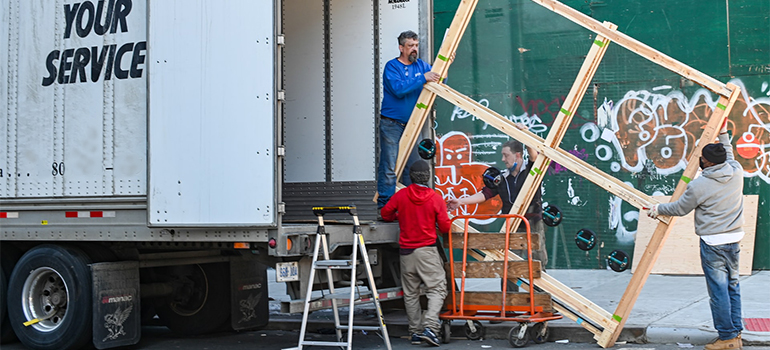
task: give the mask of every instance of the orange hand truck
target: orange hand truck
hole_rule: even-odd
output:
[[[502,292],[465,292],[466,278],[500,278],[500,269],[502,269],[502,281],[509,281],[509,267],[513,267],[513,277],[519,278],[517,285],[522,286],[521,278],[527,278],[531,287],[531,281],[540,274],[540,264],[532,261],[532,238],[528,220],[522,216],[513,214],[505,215],[462,215],[454,217],[451,221],[465,220],[461,246],[463,251],[461,270],[458,276],[455,266],[454,251],[459,242],[453,242],[453,233],[448,234],[449,260],[449,267],[452,285],[451,300],[448,311],[439,315],[442,320],[441,333],[442,342],[449,343],[452,320],[465,320],[465,334],[468,339],[475,340],[484,336],[484,325],[479,321],[511,321],[519,323],[509,331],[508,338],[510,344],[515,347],[525,347],[530,338],[536,343],[544,343],[547,338],[547,321],[561,319],[562,315],[554,314],[549,294],[535,292],[534,288],[528,288],[528,293],[508,293],[508,283],[502,283]],[[493,218],[505,218],[504,242],[499,242],[504,236],[499,233],[468,233],[470,219],[490,219]],[[503,262],[497,261],[468,262],[468,249],[503,249],[504,258]],[[509,261],[512,237],[518,242],[515,249],[527,248],[527,261]],[[518,217],[526,228],[526,238],[520,233],[511,233],[511,221]],[[456,284],[456,277],[460,276],[459,299]],[[471,265],[472,274],[481,276],[469,276],[467,269]],[[496,294],[500,294],[499,303],[495,303]],[[523,297],[527,302],[516,302]],[[526,273],[521,267],[526,266]],[[537,265],[536,272],[533,265]]]

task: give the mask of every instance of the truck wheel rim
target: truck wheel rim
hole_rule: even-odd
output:
[[[69,298],[68,288],[64,280],[59,273],[52,269],[47,267],[41,267],[32,271],[25,281],[22,292],[22,300],[21,300],[23,312],[27,320],[44,319],[30,326],[39,331],[44,332],[50,332],[56,330],[63,322],[66,315],[66,310]]]
[[[192,285],[187,292],[186,298],[172,302],[170,306],[173,311],[179,315],[188,317],[196,314],[205,306],[208,296],[208,281],[206,273],[199,265],[195,265],[192,277],[193,284]]]

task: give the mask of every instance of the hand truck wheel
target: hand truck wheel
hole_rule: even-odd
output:
[[[528,342],[529,338],[529,332],[527,332],[527,327],[526,323],[522,323],[510,329],[508,336],[508,340],[511,346],[519,348],[526,346]]]
[[[475,333],[471,328],[467,320],[464,327],[466,337],[470,340],[478,340],[482,338],[485,334],[485,330],[483,326],[480,321],[473,320],[473,325],[475,329]]]
[[[441,325],[441,342],[445,344],[449,343],[451,335],[451,321],[447,320],[444,320]]]
[[[542,344],[546,342],[548,338],[549,333],[549,329],[546,322],[539,322],[530,327],[529,326],[530,337],[534,343],[538,344]]]

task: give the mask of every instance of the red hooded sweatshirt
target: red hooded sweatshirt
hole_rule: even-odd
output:
[[[398,219],[400,231],[399,244],[401,249],[414,249],[435,244],[437,239],[436,226],[443,233],[447,233],[451,227],[447,212],[446,205],[441,196],[432,189],[428,187],[416,184],[412,184],[406,188],[395,193],[381,210],[381,215],[384,221],[393,221]]]

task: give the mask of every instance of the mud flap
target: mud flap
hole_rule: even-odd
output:
[[[267,325],[269,317],[268,290],[267,275],[267,266],[252,259],[234,259],[230,261],[231,285],[231,320],[233,330],[239,330],[259,328]]]
[[[91,264],[93,283],[93,344],[98,349],[103,349],[136,344],[140,339],[140,318],[139,271],[138,262],[128,261],[130,262],[112,262]]]

